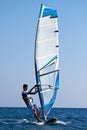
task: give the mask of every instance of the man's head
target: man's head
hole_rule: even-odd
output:
[[[23,90],[26,91],[27,91],[28,87],[28,85],[27,84],[23,84]]]

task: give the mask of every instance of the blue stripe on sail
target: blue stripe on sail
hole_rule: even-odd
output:
[[[42,18],[43,17],[51,15],[51,17],[57,17],[57,13],[56,10],[52,10],[52,9],[45,8],[43,12]]]
[[[46,63],[39,71],[43,69],[44,68],[54,60],[58,57],[57,56],[56,54],[52,59],[51,57],[51,60]]]
[[[55,17],[59,16],[57,14],[57,11],[46,7],[42,4],[41,5],[41,6],[39,18],[47,16]]]
[[[59,86],[59,70],[58,72],[55,85],[58,89]]]

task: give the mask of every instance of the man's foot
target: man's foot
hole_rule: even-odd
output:
[[[38,123],[41,123],[43,121],[39,120],[38,119]]]

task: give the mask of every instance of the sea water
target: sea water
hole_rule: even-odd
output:
[[[58,122],[55,124],[38,124],[35,119],[32,113],[26,108],[6,108],[2,107],[4,108],[0,108],[0,130],[87,130],[87,109],[79,108],[53,108],[50,113],[48,117],[49,118],[53,117],[57,117],[58,118]]]

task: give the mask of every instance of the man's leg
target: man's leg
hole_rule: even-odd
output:
[[[35,112],[34,114],[35,118],[37,119],[38,123],[41,122],[40,118],[39,117]]]
[[[37,109],[37,114],[40,119],[40,112],[41,114],[40,110]]]
[[[40,117],[40,111],[34,103],[34,115],[38,122],[41,122]]]

